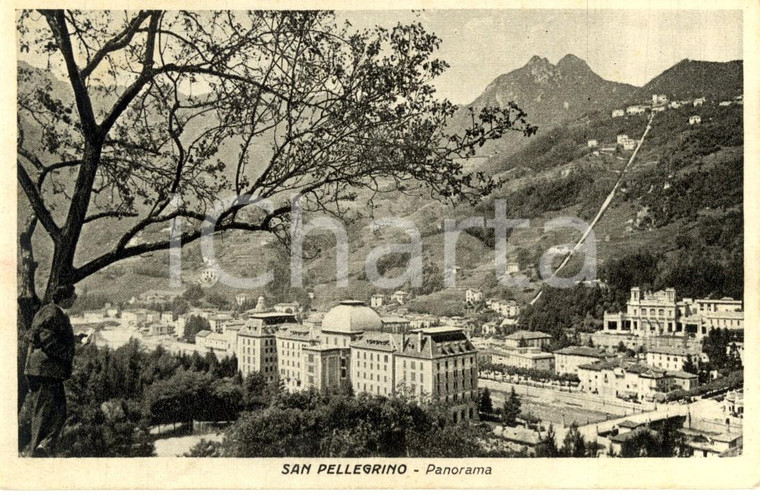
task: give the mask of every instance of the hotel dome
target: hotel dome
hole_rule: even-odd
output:
[[[322,321],[322,331],[346,333],[353,333],[373,331],[381,331],[383,326],[380,316],[363,302],[355,300],[347,300],[341,302],[336,306],[326,313]]]

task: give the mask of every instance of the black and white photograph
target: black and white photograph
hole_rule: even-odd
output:
[[[481,478],[505,477],[503,459],[588,458],[624,466],[630,458],[712,459],[717,465],[744,456],[744,365],[757,349],[745,344],[745,303],[758,299],[745,289],[745,112],[756,107],[757,93],[745,99],[746,9],[696,5],[564,8],[405,8],[280,10],[252,4],[248,10],[212,2],[202,10],[14,9],[16,143],[16,256],[6,264],[15,274],[17,376],[13,379],[15,457],[33,467],[36,458],[193,458],[266,458],[271,476],[296,483],[327,476],[367,480],[416,476],[432,487],[454,477],[475,487]],[[3,135],[15,134],[8,115]]]

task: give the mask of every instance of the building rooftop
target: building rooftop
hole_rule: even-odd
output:
[[[686,356],[699,354],[691,350],[684,348],[662,347],[657,348],[648,349],[646,354],[666,354],[671,355]]]
[[[426,334],[437,334],[455,332],[461,332],[464,330],[460,327],[454,326],[435,326],[437,327],[432,327],[417,329]]]
[[[451,356],[476,352],[475,348],[466,336],[461,328],[455,327],[433,327],[435,328],[420,329],[419,333],[405,335],[403,345],[399,351],[399,355],[431,359],[436,357]],[[423,338],[419,339],[420,334],[424,334]],[[422,345],[417,345],[419,340]]]
[[[534,446],[539,444],[542,441],[539,433],[530,429],[522,427],[504,427],[502,431],[502,435],[506,440],[521,444]]]
[[[591,347],[583,346],[570,346],[553,352],[555,353],[553,354],[568,355],[589,357],[600,358],[604,358],[606,355],[603,350]]]
[[[249,315],[249,318],[262,319],[281,317],[291,318],[293,319],[295,318],[292,313],[272,311],[258,312],[255,310],[249,310],[245,313]],[[280,303],[283,304],[293,304],[291,303]]]
[[[677,371],[667,371],[665,375],[681,379],[696,379],[697,375],[680,370],[675,370]]]
[[[622,428],[626,428],[635,429],[645,423],[642,423],[638,422],[628,419],[616,425],[619,427]]]
[[[554,358],[554,354],[547,352],[542,352],[538,347],[532,347],[534,348],[505,349],[494,349],[486,352],[495,355],[499,355],[508,357],[511,356],[519,356],[527,359],[536,360]],[[528,352],[520,352],[525,349],[528,349]]]
[[[306,342],[315,341],[316,339],[312,337],[312,333],[309,328],[298,326],[300,327],[296,327],[284,328],[276,333],[276,338],[286,340],[294,340]]]
[[[400,334],[394,334],[386,332],[368,332],[363,335],[362,338],[350,344],[351,348],[374,350],[389,352],[393,352],[401,348],[403,336]]]
[[[359,333],[369,331],[378,331],[382,330],[383,323],[380,316],[374,310],[370,308],[362,301],[350,300],[346,300],[341,302],[336,306],[326,313],[322,321],[322,327],[323,331],[340,333]]]
[[[613,436],[609,437],[609,441],[616,443],[622,443],[629,439],[634,437],[638,435],[644,431],[648,431],[652,432],[653,430],[645,427],[641,427],[630,431]]]
[[[387,316],[381,316],[381,321],[382,319],[383,324],[404,323],[408,323],[411,321],[406,318],[401,317],[397,316],[389,315]]]
[[[510,340],[530,339],[547,338],[551,338],[551,335],[542,332],[524,331],[518,331],[504,337],[505,339]]]
[[[734,441],[743,436],[743,432],[739,431],[737,432],[724,432],[717,435],[712,436],[712,440],[720,442],[726,442],[726,443]]]

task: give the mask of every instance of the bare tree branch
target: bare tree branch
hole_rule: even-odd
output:
[[[21,163],[17,160],[18,179],[37,217],[54,242],[58,242],[61,234],[61,230],[55,222],[50,212],[46,207],[39,191]]]

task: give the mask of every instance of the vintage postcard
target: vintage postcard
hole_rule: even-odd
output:
[[[2,488],[748,488],[760,485],[758,423],[758,269],[750,254],[758,251],[758,1],[600,2],[384,2],[88,2],[19,2],[3,9],[3,147],[7,161],[2,178],[8,225],[3,238]]]

